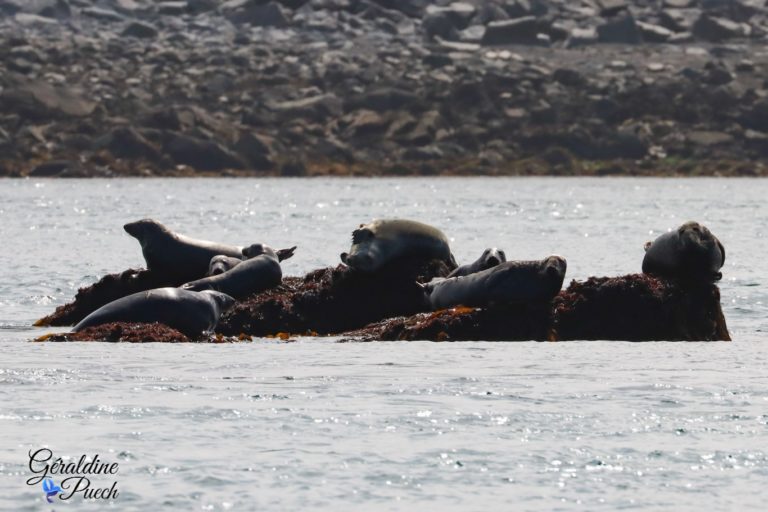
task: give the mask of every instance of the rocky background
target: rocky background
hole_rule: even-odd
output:
[[[768,151],[768,13],[765,0],[477,0],[457,2],[434,0],[0,0],[0,176],[218,175],[604,174],[763,175]]]

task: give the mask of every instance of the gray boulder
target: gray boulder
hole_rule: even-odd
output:
[[[481,41],[482,45],[508,45],[512,44],[533,45],[541,45],[542,41],[538,38],[539,32],[545,32],[536,17],[532,16],[527,16],[521,18],[492,22],[487,25],[485,33]]]

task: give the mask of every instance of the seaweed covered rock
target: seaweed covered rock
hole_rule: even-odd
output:
[[[114,322],[90,327],[78,332],[41,336],[37,341],[96,341],[142,343],[147,342],[180,343],[186,343],[193,340],[177,330],[159,323],[134,323]]]
[[[236,305],[221,318],[218,329],[221,333],[231,335],[246,333],[256,336],[263,336],[279,332],[333,334],[360,328],[370,323],[384,319],[427,311],[429,307],[424,293],[417,283],[428,281],[435,277],[445,277],[451,270],[444,262],[436,260],[417,264],[403,260],[395,261],[373,274],[358,272],[343,265],[314,271],[301,278],[285,278],[282,285]]]
[[[44,335],[36,339],[36,341],[59,342],[73,342],[77,341],[88,342],[114,342],[137,343],[187,343],[191,342],[202,343],[229,343],[253,340],[250,336],[242,335],[235,337],[225,337],[221,335],[207,335],[195,337],[189,337],[177,330],[159,323],[135,323],[115,322],[91,327],[78,332],[74,332]]]
[[[100,280],[92,285],[79,289],[73,301],[64,305],[57,307],[53,313],[37,321],[34,326],[63,326],[75,324],[97,309],[113,301],[131,294],[151,289],[172,286],[178,286],[184,283],[176,282],[165,276],[146,270],[129,269],[118,274],[110,274],[105,276]]]
[[[591,278],[583,282],[574,281],[550,303],[492,309],[454,308],[431,313],[391,319],[346,333],[346,338],[363,340],[504,341],[538,340],[542,341],[591,340],[597,339],[635,341],[679,340],[694,341],[731,341],[720,304],[719,290],[716,285],[707,284],[696,287],[685,287],[678,282],[664,280],[644,274],[633,274],[611,278]]]
[[[431,313],[425,313],[386,320],[345,334],[345,339],[363,341],[431,340],[436,341],[512,341],[545,340],[550,338],[551,308],[549,303],[481,309],[462,307],[451,308]]]
[[[698,286],[685,286],[678,282],[641,274],[633,274],[614,278],[591,278],[583,282],[573,281],[567,289],[559,294],[553,302],[553,313],[555,338],[560,340],[595,339],[638,341],[675,340],[703,341],[730,340],[720,303],[720,291],[714,284],[702,284]]]

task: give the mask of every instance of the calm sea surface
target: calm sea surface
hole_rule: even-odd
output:
[[[768,181],[713,179],[681,180],[631,179],[464,179],[182,180],[0,181],[0,510],[72,510],[110,507],[117,510],[618,510],[764,510],[768,501],[768,276]],[[556,253],[568,258],[567,280],[640,271],[644,242],[690,219],[702,221],[721,239],[728,252],[720,290],[733,343],[646,343],[600,342],[536,343],[338,343],[332,339],[216,345],[28,343],[46,331],[28,326],[104,274],[143,265],[140,247],[122,229],[123,223],[150,216],[187,235],[241,245],[262,241],[276,247],[299,246],[295,257],[284,264],[284,274],[296,275],[338,262],[338,254],[348,248],[352,229],[375,217],[408,217],[431,223],[447,232],[459,262],[475,259],[487,245],[503,248],[510,259],[533,259]],[[91,476],[92,488],[116,485],[120,495],[107,502],[76,497],[47,505],[41,485],[29,486],[28,452],[46,447],[69,462],[85,455],[120,464],[117,474]]]

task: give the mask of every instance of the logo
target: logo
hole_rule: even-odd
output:
[[[43,490],[46,494],[46,499],[49,503],[53,503],[53,498],[62,491],[61,487],[57,486],[53,480],[53,479],[49,477],[45,477],[42,484]]]
[[[97,453],[90,458],[83,454],[77,461],[65,461],[60,457],[55,457],[52,451],[47,448],[42,448],[35,451],[30,451],[28,467],[34,475],[25,482],[32,487],[41,484],[47,503],[53,503],[56,498],[66,501],[78,495],[84,499],[100,499],[104,500],[117,499],[119,492],[117,486],[117,481],[112,481],[110,486],[101,486],[95,483],[96,478],[112,480],[111,475],[115,475],[118,471],[119,467],[118,463],[107,463],[102,461]],[[56,484],[53,476],[60,476],[60,485]]]

